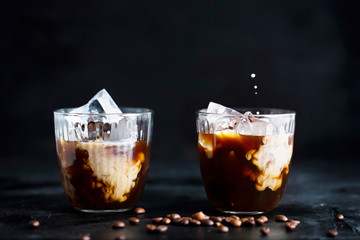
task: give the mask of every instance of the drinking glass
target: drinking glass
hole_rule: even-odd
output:
[[[206,109],[197,111],[197,125],[199,160],[203,183],[208,199],[215,208],[225,213],[238,214],[258,214],[270,211],[277,207],[283,195],[288,177],[293,149],[295,122],[295,112],[289,110],[262,108],[234,108],[239,114],[225,114],[208,113]],[[254,114],[241,114],[246,112]]]
[[[72,108],[65,108],[54,111],[55,132],[56,146],[61,178],[65,193],[73,206],[77,209],[86,212],[121,212],[133,208],[140,198],[143,191],[149,166],[149,162],[153,123],[153,111],[145,108],[121,108],[123,113],[109,114],[71,113]]]

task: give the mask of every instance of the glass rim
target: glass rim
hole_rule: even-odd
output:
[[[70,113],[70,111],[75,109],[77,108],[60,108],[53,111],[54,115],[73,116],[128,116],[147,115],[153,115],[154,113],[153,109],[138,107],[120,107],[120,109],[127,110],[129,110],[129,112],[115,113],[79,113],[73,112],[75,113]]]
[[[272,117],[291,116],[295,116],[296,112],[293,110],[276,108],[248,107],[234,107],[230,109],[232,109],[237,111],[240,113],[209,113],[206,108],[201,109],[195,112],[197,113],[195,114],[202,115],[224,116],[240,116],[244,114],[245,112],[250,111],[253,115],[255,117]],[[258,115],[257,112],[261,112]]]

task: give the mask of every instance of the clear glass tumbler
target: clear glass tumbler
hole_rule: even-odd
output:
[[[77,209],[86,212],[121,212],[133,208],[140,198],[144,188],[149,165],[153,120],[153,111],[145,108],[121,108],[123,113],[111,114],[70,113],[73,109],[67,108],[54,111],[56,147],[62,182],[65,192],[72,205]]]
[[[201,172],[204,186],[208,199],[215,208],[225,213],[238,214],[258,214],[270,211],[277,207],[283,195],[287,181],[293,149],[295,122],[295,111],[261,108],[255,109],[235,108],[239,113],[244,113],[249,111],[254,114],[222,114],[208,113],[206,109],[198,110],[197,115],[198,147]]]

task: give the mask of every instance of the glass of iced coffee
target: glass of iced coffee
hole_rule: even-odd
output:
[[[208,199],[215,208],[222,212],[236,214],[258,214],[270,211],[277,207],[283,195],[288,177],[293,148],[295,123],[295,112],[289,110],[258,108],[228,108],[210,101],[208,108],[197,111],[198,148],[201,172],[204,186]]]
[[[153,119],[153,111],[145,108],[118,108],[106,91],[102,90],[89,101],[89,103],[79,108],[65,108],[54,111],[56,146],[61,178],[65,193],[73,206],[77,209],[86,212],[121,212],[133,208],[140,198],[143,191],[149,166]]]

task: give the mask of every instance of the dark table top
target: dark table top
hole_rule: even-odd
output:
[[[169,225],[168,232],[161,234],[148,234],[146,230],[146,224],[150,223],[152,218],[176,212],[184,216],[190,216],[194,213],[201,210],[208,215],[222,215],[210,206],[203,189],[197,160],[171,159],[164,161],[152,159],[144,193],[138,205],[146,208],[146,213],[142,215],[140,224],[133,226],[129,225],[121,230],[115,230],[111,228],[113,220],[122,220],[126,222],[130,216],[135,216],[133,212],[97,214],[83,213],[73,209],[67,200],[62,188],[55,158],[46,159],[8,158],[1,159],[3,166],[0,171],[0,239],[79,239],[84,234],[90,234],[91,239],[112,239],[123,236],[127,239],[280,239],[326,239],[326,233],[329,228],[336,229],[339,233],[336,239],[360,239],[360,162],[355,159],[339,159],[335,161],[324,159],[303,159],[294,157],[287,188],[280,204],[273,212],[265,214],[270,220],[266,225],[272,230],[268,236],[262,238],[259,227],[252,227],[230,228],[229,233],[217,233],[216,227],[187,227],[175,225]],[[301,220],[301,224],[292,232],[287,232],[284,223],[274,222],[276,214],[286,214],[289,218]],[[27,225],[30,219],[36,219],[40,221],[40,228],[32,229]],[[338,213],[345,215],[345,220],[341,222],[333,220]]]

